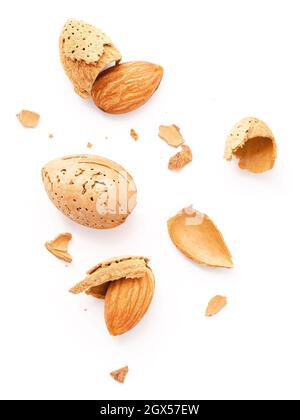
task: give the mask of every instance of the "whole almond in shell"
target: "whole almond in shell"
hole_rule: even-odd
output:
[[[99,75],[92,88],[92,98],[97,107],[108,113],[117,114],[121,114],[130,112],[145,104],[152,96],[157,89],[163,76],[163,69],[161,66],[146,62],[137,61],[121,64],[108,69]]]
[[[42,177],[47,194],[56,207],[66,216],[78,223],[85,226],[98,229],[108,229],[116,227],[125,222],[125,221],[136,205],[136,200],[137,192],[135,184],[130,174],[122,167],[118,164],[102,157],[91,155],[74,155],[57,159],[46,164],[42,170]]]

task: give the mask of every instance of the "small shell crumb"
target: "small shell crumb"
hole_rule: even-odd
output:
[[[27,110],[22,110],[21,112],[16,115],[19,120],[24,127],[29,128],[36,128],[38,124],[40,119],[40,115],[37,113]]]
[[[49,139],[53,139],[54,137],[55,136],[51,133],[49,133],[48,137]]]
[[[88,142],[86,146],[87,148],[92,149],[93,145],[92,143]]]
[[[222,296],[220,296],[218,295],[211,299],[206,310],[205,316],[207,317],[211,317],[215,315],[221,311],[227,304],[227,298]]]
[[[68,252],[68,247],[69,243],[73,236],[69,233],[64,233],[59,235],[53,240],[48,242],[46,242],[45,246],[50,253],[51,253],[58,258],[69,263],[73,261],[71,256]]]
[[[138,141],[139,137],[137,133],[134,129],[131,129],[130,134],[132,138],[136,141]]]
[[[114,380],[122,384],[124,383],[129,370],[128,366],[125,367],[120,369],[116,371],[111,372],[110,374]]]
[[[193,157],[192,152],[189,146],[185,145],[183,145],[181,151],[179,152],[169,160],[169,166],[168,166],[170,170],[179,170],[183,168],[185,166],[192,161]]]

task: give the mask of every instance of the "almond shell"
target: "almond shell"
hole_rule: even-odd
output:
[[[198,264],[210,267],[214,267],[233,268],[232,257],[221,233],[209,217],[189,207],[184,209],[168,221],[168,228],[169,234],[175,246],[186,256]]]
[[[227,139],[224,156],[226,160],[231,161],[233,157],[237,158],[239,161],[239,167],[254,173],[262,173],[272,169],[274,166],[277,156],[277,145],[273,133],[266,123],[254,117],[247,117],[237,123],[230,133]]]
[[[97,28],[85,22],[73,19],[69,19],[65,24],[60,36],[59,42],[60,56],[62,64],[67,75],[73,84],[76,92],[85,99],[91,96],[92,87],[98,75],[109,65],[119,62],[122,58],[121,54],[107,35]]]

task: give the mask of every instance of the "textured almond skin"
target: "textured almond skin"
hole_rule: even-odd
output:
[[[231,161],[234,157],[238,159],[240,168],[255,173],[262,173],[267,171],[273,169],[277,156],[277,148],[276,141],[272,132],[266,123],[254,117],[246,117],[238,122],[231,131],[227,139],[224,155],[226,160]]]
[[[122,58],[121,54],[108,37],[96,28],[81,21],[70,19],[65,24],[60,36],[59,43],[60,58],[66,74],[73,84],[75,92],[83,98],[86,99],[90,97],[93,84],[97,77],[106,66],[114,63],[118,63]],[[97,61],[87,58],[94,56],[86,54],[85,58],[77,56],[78,50],[83,53],[82,49],[85,49],[87,54],[88,53],[85,39],[94,36],[99,36],[99,31],[102,36],[103,45],[100,45],[98,51],[94,49],[93,54],[97,56]],[[77,39],[74,48],[75,57],[70,56],[67,52],[65,48],[68,41],[68,35],[75,35],[76,39],[79,33],[83,36],[83,40]],[[66,31],[70,28],[70,24],[73,29],[71,33]],[[88,33],[84,36],[85,31]]]
[[[163,75],[163,69],[161,66],[145,62],[130,62],[115,66],[103,72],[94,83],[92,90],[92,98],[97,107],[108,113],[117,114],[121,114],[130,112],[145,104],[152,96],[159,86]]]
[[[66,216],[78,223],[85,226],[98,229],[109,229],[118,226],[124,222],[136,205],[136,198],[137,192],[135,184],[131,176],[126,170],[116,163],[102,157],[90,155],[74,155],[54,160],[48,163],[42,170],[42,177],[47,194],[56,207]]]
[[[144,278],[147,268],[148,260],[143,257],[125,256],[111,259],[104,261],[91,269],[87,273],[87,277],[70,289],[71,293],[77,294],[85,292],[85,293],[102,297],[103,294],[105,298],[107,290],[104,285],[111,282],[126,278]]]
[[[154,277],[151,270],[148,267],[145,277],[141,279],[121,279],[110,284],[105,299],[105,319],[108,330],[112,336],[118,336],[127,332],[136,326],[140,321],[148,309],[153,297],[155,282]]]

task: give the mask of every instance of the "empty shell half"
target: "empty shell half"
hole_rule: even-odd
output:
[[[186,256],[195,262],[208,267],[216,267],[233,268],[233,264],[231,255],[222,235],[210,218],[206,215],[195,210],[191,207],[182,210],[168,221],[168,229],[170,237],[177,248]]]
[[[277,155],[277,148],[274,136],[270,128],[262,121],[253,117],[248,117],[241,120],[232,130],[227,139],[224,156],[226,160],[231,161],[233,157],[237,158],[239,161],[239,167],[254,173],[262,173],[272,169],[274,166]]]
[[[74,155],[57,159],[46,164],[42,170],[42,177],[47,194],[56,207],[66,216],[78,223],[85,226],[98,229],[108,229],[116,227],[125,222],[127,218],[136,206],[136,202],[137,192],[135,184],[130,174],[122,167],[118,164],[102,157],[93,155]]]
[[[109,37],[99,29],[85,22],[73,19],[69,19],[65,24],[61,33],[59,41],[60,56],[62,64],[67,75],[73,84],[75,90],[81,97],[86,98],[90,97],[91,93],[92,87],[98,75],[109,65],[119,62],[122,58],[120,53],[116,48]]]
[[[153,297],[155,285],[154,275],[148,265],[148,259],[141,257],[128,256],[115,258],[105,261],[88,271],[86,278],[71,289],[70,292],[76,294],[84,292],[89,295],[105,300],[105,320],[109,333],[113,336],[121,335],[127,332],[136,326],[141,320],[149,307]]]

